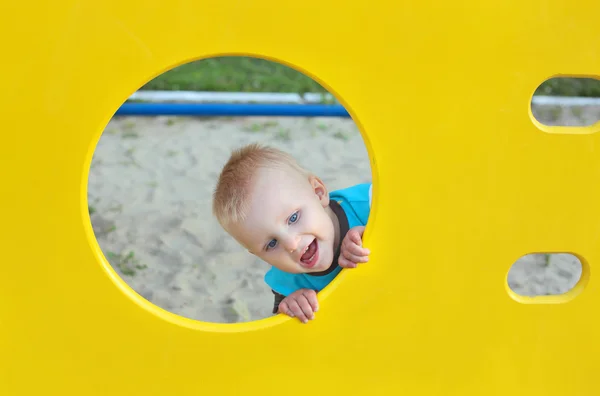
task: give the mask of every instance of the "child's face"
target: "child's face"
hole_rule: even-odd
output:
[[[289,168],[279,169],[264,168],[257,171],[250,198],[248,216],[244,222],[235,225],[227,231],[253,254],[275,267],[289,273],[301,273],[318,272],[328,269],[332,262],[335,248],[339,243],[339,226],[337,218],[329,207],[329,197],[326,187],[318,178],[313,176],[309,178]]]

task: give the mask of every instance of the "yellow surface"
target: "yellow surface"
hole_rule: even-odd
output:
[[[600,75],[599,24],[600,3],[595,0],[468,1],[397,2],[299,1],[87,1],[62,0],[51,2],[8,2],[0,8],[0,32],[4,38],[1,70],[3,138],[0,148],[2,171],[2,259],[0,278],[0,395],[37,395],[265,395],[348,394],[566,396],[598,393],[600,290],[588,268],[600,260],[600,135],[588,130],[540,130],[529,116],[529,105],[533,90],[545,79],[558,74]],[[86,204],[87,175],[93,151],[102,131],[121,103],[141,85],[168,69],[194,59],[225,54],[262,56],[289,64],[321,81],[344,102],[363,132],[374,174],[375,203],[364,242],[373,251],[370,264],[344,274],[322,293],[318,319],[306,326],[280,316],[247,324],[219,325],[187,320],[156,308],[131,291],[109,267],[93,236]],[[506,272],[519,256],[540,251],[574,252],[584,261],[584,278],[573,294],[536,303],[518,302],[507,291]]]

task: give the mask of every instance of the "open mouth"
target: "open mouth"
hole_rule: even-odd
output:
[[[318,246],[317,242],[315,238],[306,249],[300,260],[303,266],[309,268],[313,267],[316,263],[318,259]]]

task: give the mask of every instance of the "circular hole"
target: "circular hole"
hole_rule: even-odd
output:
[[[191,62],[170,70],[150,81],[125,103],[107,125],[95,149],[88,178],[88,205],[93,230],[99,246],[111,266],[127,285],[151,303],[177,315],[204,322],[223,323],[248,322],[272,316],[275,297],[264,276],[274,264],[285,267],[293,257],[297,260],[289,267],[298,270],[301,266],[296,253],[252,254],[223,229],[212,212],[213,193],[220,173],[234,149],[256,143],[277,149],[294,157],[302,167],[316,175],[330,193],[344,189],[359,198],[366,190],[354,186],[371,184],[370,162],[363,139],[354,121],[350,117],[298,116],[228,116],[192,115],[150,115],[154,111],[173,111],[174,107],[154,108],[158,90],[199,92],[309,93],[324,105],[341,106],[326,89],[306,75],[287,66],[263,59],[244,57],[220,57]],[[327,216],[333,203],[322,206],[320,214],[315,208],[313,203],[304,201],[299,222],[302,228],[283,234],[282,239],[299,234],[298,249],[304,249],[310,235],[327,235]],[[285,200],[272,200],[263,209],[265,222],[253,225],[252,244],[262,240],[268,245],[278,215],[298,201],[289,202],[295,194],[287,194]],[[211,112],[234,102],[235,98],[217,97]],[[287,186],[291,189],[299,186],[306,197],[306,188],[312,188],[307,177]],[[315,289],[332,279],[314,275],[300,278],[314,280]],[[326,253],[328,246],[325,239],[321,248],[323,259],[336,264]],[[278,195],[279,185],[263,189]],[[365,213],[365,204],[359,202],[353,204]],[[137,111],[146,112],[143,116],[130,115]],[[276,249],[288,243],[279,242]],[[181,101],[171,96],[168,101]]]

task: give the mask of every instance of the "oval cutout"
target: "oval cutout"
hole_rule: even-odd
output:
[[[545,81],[536,89],[530,104],[530,115],[543,131],[555,133],[590,133],[597,132],[600,127],[600,80],[589,77],[554,77]]]
[[[220,227],[212,213],[212,194],[219,173],[233,149],[249,143],[261,143],[280,149],[296,158],[307,169],[318,175],[330,191],[372,181],[369,157],[359,129],[352,118],[310,117],[240,117],[124,116],[115,115],[106,127],[95,148],[88,179],[88,208],[96,240],[108,263],[128,286],[151,303],[174,314],[198,321],[216,323],[236,323],[253,321],[273,315],[274,295],[263,279],[269,266],[242,247]],[[145,85],[143,89],[194,89],[213,92],[242,91],[248,92],[327,93],[325,89],[310,77],[285,65],[257,58],[239,57],[222,57],[191,62],[165,72]]]
[[[586,279],[584,272],[584,266],[582,262],[577,256],[567,253],[535,253],[522,256],[511,266],[506,279],[510,293],[516,300],[524,302],[526,300],[540,302],[547,302],[566,301],[571,298],[577,289],[583,286],[582,281]]]

